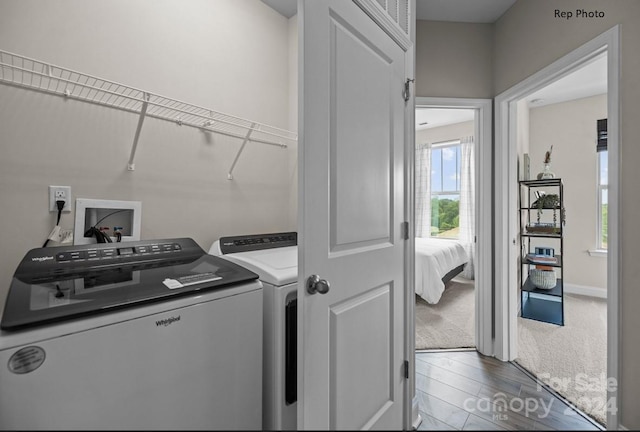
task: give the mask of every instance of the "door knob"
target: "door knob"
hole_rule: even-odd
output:
[[[321,294],[325,294],[329,291],[330,287],[329,282],[321,278],[317,275],[311,275],[307,280],[307,292],[310,294],[315,294],[316,292]]]

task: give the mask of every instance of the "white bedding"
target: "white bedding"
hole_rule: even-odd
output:
[[[436,304],[440,299],[445,287],[442,281],[442,277],[455,268],[467,262],[468,258],[466,251],[458,241],[450,239],[428,238],[415,238],[415,249],[416,253],[415,262],[415,292],[426,301],[432,304]]]

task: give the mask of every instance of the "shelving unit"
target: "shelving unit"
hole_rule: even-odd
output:
[[[15,86],[118,109],[137,114],[139,118],[128,163],[128,169],[134,171],[137,146],[144,120],[147,117],[170,121],[182,126],[188,126],[241,139],[243,142],[228,172],[228,179],[233,179],[232,172],[247,143],[252,142],[285,148],[290,144],[297,141],[297,134],[290,131],[249,120],[142,90],[12,53],[0,50],[0,82]]]
[[[563,234],[564,217],[563,194],[563,184],[560,178],[549,179],[520,181],[519,201],[520,221],[521,263],[520,283],[521,317],[550,323],[563,326],[564,322],[563,249],[564,245]],[[531,269],[542,266],[552,270],[556,273],[556,285],[549,289],[540,288],[534,285],[531,275]],[[556,205],[539,209],[536,204],[538,198],[535,192],[541,192],[558,195],[558,201]],[[535,257],[535,248],[553,249],[554,253],[544,257]],[[547,244],[541,244],[539,239],[544,239]],[[555,258],[555,262],[549,260]]]

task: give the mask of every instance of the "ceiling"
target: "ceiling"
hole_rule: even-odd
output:
[[[516,0],[416,0],[416,18],[420,20],[447,21],[462,22],[485,23],[493,23],[514,4]],[[297,0],[261,0],[265,3],[285,17],[289,18],[297,13]]]
[[[607,93],[607,55],[603,54],[591,62],[580,69],[554,82],[549,85],[525,98],[531,108],[597,95]]]
[[[474,115],[475,111],[472,109],[462,109],[428,108],[417,108],[415,116],[416,126],[416,130],[428,129],[442,126],[474,120]]]
[[[297,0],[260,0],[287,18],[290,18],[297,13]]]

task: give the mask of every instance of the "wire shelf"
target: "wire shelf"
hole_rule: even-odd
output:
[[[297,134],[287,130],[249,120],[171,98],[145,91],[104,79],[1,50],[0,51],[0,82],[11,85],[123,110],[138,114],[140,117],[129,163],[129,169],[134,170],[133,160],[142,124],[146,116],[242,139],[244,142],[229,173],[229,178],[237,160],[247,141],[287,148],[288,144],[297,142]]]

